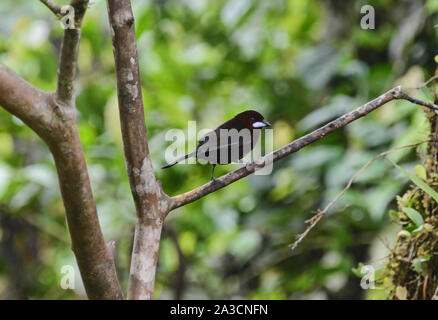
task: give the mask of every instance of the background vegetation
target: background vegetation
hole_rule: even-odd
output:
[[[438,1],[376,1],[238,0],[218,1],[196,0],[133,0],[148,133],[154,166],[166,192],[172,196],[209,181],[210,166],[176,166],[164,171],[165,133],[170,128],[187,129],[187,121],[196,120],[198,128],[212,128],[245,109],[253,108],[260,111],[274,126],[274,145],[278,147],[373,98],[399,83],[412,89],[432,75],[435,69]],[[384,243],[393,241],[399,227],[390,223],[388,211],[397,207],[395,197],[408,187],[408,178],[385,159],[374,162],[300,246],[292,253],[287,247],[304,228],[304,221],[335,196],[362,165],[383,150],[426,139],[429,129],[425,115],[417,106],[402,101],[392,103],[275,165],[275,170],[271,176],[251,176],[173,213],[164,226],[157,275],[155,298],[342,299],[385,298],[385,290],[364,291],[352,269],[362,262],[380,268],[388,254]],[[77,271],[75,291],[60,289],[62,265],[76,266],[70,246],[55,168],[47,148],[34,133],[7,112],[0,111],[0,298],[84,299],[84,291]],[[80,51],[77,102],[80,133],[84,146],[102,227],[106,240],[116,240],[116,263],[123,286],[127,284],[135,214],[124,163],[118,116],[113,57],[105,1],[95,0],[85,18]],[[0,61],[43,90],[55,90],[57,61],[62,30],[50,11],[37,1],[3,0],[0,4]],[[414,150],[406,149],[390,155],[390,159],[412,172],[419,160]],[[373,4],[376,14],[376,30],[362,30],[360,9],[363,4]],[[424,90],[409,90],[414,96],[431,100],[430,94]],[[216,176],[233,170],[237,165],[217,167]]]

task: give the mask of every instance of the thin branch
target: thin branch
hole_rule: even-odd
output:
[[[76,77],[77,63],[82,22],[88,6],[88,0],[72,0],[70,4],[74,10],[74,28],[66,28],[64,31],[59,60],[58,73],[58,79],[56,93],[57,100],[62,104],[68,106],[72,106],[74,103],[74,81]]]
[[[156,180],[149,153],[144,114],[141,83],[139,72],[138,59],[133,15],[130,0],[107,0],[108,12],[114,52],[119,109],[126,167],[137,212],[137,220],[136,224],[128,290],[128,299],[150,299],[153,293],[155,276],[162,225],[168,208],[168,197],[162,191],[160,183]]]
[[[415,104],[423,106],[436,111],[438,110],[438,106],[433,103],[421,100],[418,99],[410,96],[403,92],[400,92],[400,95],[398,99],[403,99],[411,102]]]
[[[61,15],[61,6],[60,6],[52,1],[50,0],[39,0],[46,6],[57,16]]]
[[[422,291],[423,300],[427,300],[427,288],[428,280],[429,276],[427,274],[424,278],[423,282],[423,286]]]
[[[419,89],[429,86],[430,84],[438,79],[438,75],[436,75],[430,78],[425,82],[416,87],[415,88],[415,89]]]
[[[434,104],[416,99],[402,92],[401,86],[397,86],[371,101],[321,127],[314,131],[265,156],[256,162],[251,162],[244,167],[240,168],[217,179],[201,186],[195,189],[179,195],[171,197],[170,207],[169,211],[173,210],[180,207],[197,200],[230,184],[247,176],[256,170],[263,167],[267,164],[277,161],[324,137],[326,135],[333,132],[362,117],[392,100],[403,99],[410,101],[416,104],[437,110],[438,106]]]
[[[82,24],[83,17],[84,17],[89,5],[89,0],[71,0],[70,6],[71,5],[75,10],[75,24],[76,28],[80,28]]]
[[[430,142],[430,140],[426,140],[411,144],[398,147],[388,150],[377,155],[371,159],[364,165],[355,173],[341,192],[337,194],[335,198],[328,203],[323,210],[319,210],[313,217],[305,221],[306,224],[310,224],[303,233],[299,234],[295,242],[289,246],[293,251],[299,244],[316,225],[325,215],[328,211],[346,192],[363,171],[365,171],[374,161],[391,153],[403,149],[408,148],[415,147],[427,142]]]
[[[62,42],[58,70],[58,79],[56,92],[57,100],[67,106],[72,106],[74,102],[74,81],[76,77],[77,59],[79,49],[80,31],[79,29],[66,29],[64,35]]]

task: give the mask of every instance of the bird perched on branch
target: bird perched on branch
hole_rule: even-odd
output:
[[[238,162],[250,152],[256,144],[260,136],[261,128],[271,126],[260,113],[252,110],[248,110],[241,113],[221,125],[214,130],[209,132],[199,140],[196,150],[177,159],[163,166],[162,169],[168,168],[182,161],[191,157],[207,160],[212,166],[211,180],[214,181],[214,171],[216,164],[229,164],[234,162]]]

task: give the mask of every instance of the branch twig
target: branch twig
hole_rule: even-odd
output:
[[[402,149],[414,147],[430,141],[431,140],[426,140],[411,144],[398,147],[388,150],[377,155],[371,159],[364,165],[355,173],[341,192],[337,194],[335,198],[328,203],[323,210],[319,210],[313,217],[305,221],[306,224],[310,224],[303,233],[299,234],[295,242],[290,245],[291,250],[294,250],[299,244],[316,225],[325,215],[328,211],[346,192],[363,171],[365,171],[374,161],[391,153]]]
[[[438,106],[433,103],[421,100],[418,99],[410,96],[403,92],[400,92],[400,95],[398,99],[403,99],[411,102],[415,104],[423,106],[436,111],[438,110]]]
[[[79,48],[82,21],[88,6],[89,0],[72,0],[70,5],[74,8],[74,12],[75,22],[74,21],[75,28],[69,28],[65,29],[61,47],[58,70],[58,80],[57,84],[56,95],[58,102],[64,105],[74,105],[74,81],[76,77],[77,63]]]
[[[100,226],[95,203],[92,192],[83,150],[75,119],[74,82],[76,75],[81,26],[89,1],[85,0],[71,0],[70,4],[74,10],[74,28],[64,30],[59,59],[57,88],[55,94],[47,94],[48,98],[45,107],[44,112],[40,112],[36,120],[37,128],[32,126],[32,121],[26,122],[28,114],[19,114],[20,118],[39,134],[48,145],[55,161],[70,234],[72,241],[72,249],[75,254],[87,294],[90,299],[122,299],[123,295],[118,280],[112,255],[111,248],[106,246]],[[41,0],[54,14],[61,13],[62,8],[49,0]],[[32,113],[42,107],[35,102],[32,106]],[[15,105],[21,107],[19,100]]]
[[[438,79],[438,75],[436,75],[432,77],[427,80],[427,81],[416,87],[414,88],[417,89],[421,89],[425,87],[429,86],[429,84],[430,84]]]

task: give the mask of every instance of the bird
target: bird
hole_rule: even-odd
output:
[[[215,129],[207,133],[199,139],[196,150],[172,161],[163,166],[161,169],[165,169],[171,167],[180,162],[191,157],[198,159],[203,159],[212,164],[212,169],[210,181],[215,182],[214,171],[217,164],[229,164],[234,162],[238,162],[250,152],[256,144],[260,136],[261,129],[265,127],[270,127],[271,125],[259,112],[252,110],[248,110],[238,114],[233,118],[220,125]]]

